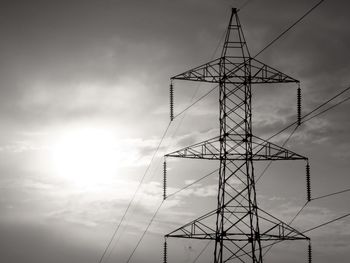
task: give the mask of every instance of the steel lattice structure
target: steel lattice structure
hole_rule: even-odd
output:
[[[251,262],[258,263],[263,262],[262,252],[264,247],[263,242],[271,243],[283,240],[310,240],[305,235],[258,207],[255,187],[254,166],[255,161],[301,160],[308,161],[306,157],[253,135],[252,128],[252,84],[283,83],[298,83],[299,81],[251,57],[247,45],[237,13],[237,9],[233,7],[222,51],[219,58],[175,76],[170,80],[182,80],[215,83],[219,85],[219,110],[220,136],[195,144],[165,155],[166,158],[172,157],[216,160],[220,162],[217,202],[217,208],[202,216],[167,234],[165,238],[169,237],[213,240],[215,242],[214,263],[233,262]],[[171,86],[171,97],[173,91]]]

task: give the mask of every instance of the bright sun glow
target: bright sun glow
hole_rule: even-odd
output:
[[[56,173],[62,177],[80,185],[88,185],[105,182],[111,178],[116,176],[118,169],[118,161],[120,161],[120,152],[112,135],[106,131],[102,130],[88,129],[82,129],[63,133],[56,142],[53,149],[53,165]]]

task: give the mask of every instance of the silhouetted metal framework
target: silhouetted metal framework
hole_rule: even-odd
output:
[[[307,158],[282,147],[253,135],[252,130],[252,93],[251,88],[252,84],[281,83],[298,83],[299,81],[251,57],[243,33],[236,9],[232,9],[230,20],[220,58],[172,77],[171,80],[182,80],[215,83],[219,84],[220,130],[220,136],[187,147],[168,154],[164,157],[173,157],[215,160],[220,162],[217,204],[217,208],[166,235],[165,239],[170,237],[199,239],[207,239],[215,241],[214,263],[231,262],[263,262],[262,253],[262,242],[274,242],[282,240],[310,240],[305,235],[258,207],[256,197],[254,170],[253,161],[302,160],[307,161]]]

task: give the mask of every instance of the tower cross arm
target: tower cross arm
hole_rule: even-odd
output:
[[[250,82],[252,84],[275,83],[299,83],[299,81],[276,69],[261,62],[254,58],[250,58],[251,77]]]
[[[215,232],[215,227],[211,226],[207,220],[216,216],[217,211],[216,209],[209,212],[177,229],[166,235],[164,236],[167,237],[190,238],[199,239],[208,239],[215,240],[216,235]]]
[[[173,152],[166,154],[165,157],[172,157],[192,159],[196,159],[219,160],[223,158],[227,160],[246,160],[247,157],[245,151],[245,138],[244,134],[231,134],[225,139],[226,153],[220,152],[220,146],[224,140],[219,136],[188,146]],[[308,158],[283,147],[277,145],[273,143],[253,135],[252,138],[252,159],[258,161],[268,161],[291,160],[307,160]]]
[[[196,159],[200,159],[219,160],[220,158],[220,137],[218,136],[211,139],[198,143],[192,145],[170,153],[166,154],[165,157],[176,157],[185,158]]]
[[[199,66],[172,77],[171,80],[179,80],[196,81],[212,83],[218,83],[220,78],[220,64],[221,58],[216,59]]]
[[[253,159],[256,160],[261,160],[265,161],[270,160],[270,161],[283,160],[307,160],[308,158],[302,155],[296,153],[290,150],[268,141],[253,135],[252,141],[253,149]]]
[[[265,227],[265,229],[260,232],[260,239],[264,241],[281,240],[309,240],[310,238],[305,235],[301,232],[284,222],[273,216],[269,213],[260,208],[259,207],[260,218],[262,223]]]
[[[170,79],[175,80],[180,80],[195,81],[213,83],[220,83],[220,81],[225,81],[238,84],[241,83],[260,84],[267,83],[299,83],[299,81],[280,71],[259,61],[254,58],[234,57],[226,56],[214,60],[174,76]],[[247,75],[247,68],[249,68],[250,74]]]

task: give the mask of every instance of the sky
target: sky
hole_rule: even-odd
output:
[[[98,262],[142,178],[143,182],[103,262],[126,262],[135,246],[162,200],[162,156],[171,151],[218,135],[218,95],[215,91],[172,122],[157,154],[152,158],[169,122],[169,78],[218,57],[232,7],[241,8],[239,15],[251,55],[255,54],[314,5],[318,1],[236,0],[166,0],[131,1],[108,0],[34,1],[3,0],[0,7],[0,248],[2,262],[13,263],[69,262],[80,263]],[[349,62],[350,31],[349,2],[344,0],[326,0],[301,22],[256,58],[301,81],[303,115],[350,85]],[[311,168],[312,196],[316,197],[349,188],[350,128],[349,105],[348,101],[300,126],[286,146],[297,153],[309,157]],[[162,262],[164,235],[216,207],[217,173],[165,201],[130,262]],[[258,205],[287,223],[306,202],[305,166],[303,162],[274,162],[257,185]],[[267,138],[296,119],[296,84],[253,87],[253,131],[258,137]],[[348,262],[350,247],[350,219],[346,218],[309,233],[316,262]],[[300,230],[304,230],[349,212],[350,196],[349,192],[310,202],[292,225]],[[218,163],[205,161],[168,160],[168,194],[172,193],[217,168]],[[265,256],[267,262],[306,262],[306,242],[287,242],[274,248]],[[172,238],[169,242],[169,262],[193,262],[206,243]],[[179,113],[194,100],[209,91],[212,86],[175,81],[175,114]],[[211,262],[213,251],[211,245],[199,259],[203,262]],[[291,129],[273,139],[281,145]],[[256,172],[260,173],[264,166],[257,163]],[[345,92],[334,103],[350,95]]]

